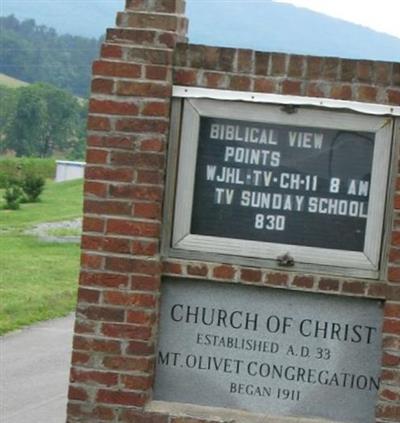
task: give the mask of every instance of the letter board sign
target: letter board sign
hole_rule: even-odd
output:
[[[374,133],[266,124],[206,117],[201,117],[195,179],[191,233],[201,235],[242,239],[354,251],[363,251],[368,208],[374,141]]]
[[[290,253],[296,261],[316,264],[359,268],[368,271],[378,271],[381,238],[390,149],[391,119],[339,112],[301,109],[290,115],[280,107],[205,100],[186,100],[183,114],[172,247],[177,248],[274,259],[280,254]]]

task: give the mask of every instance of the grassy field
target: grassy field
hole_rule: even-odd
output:
[[[44,191],[41,202],[33,204],[23,204],[19,211],[1,210],[3,193],[0,189],[0,335],[38,321],[63,316],[72,310],[75,304],[79,264],[79,244],[59,244],[42,242],[34,237],[24,234],[25,230],[38,223],[73,219],[81,216],[82,202],[82,181],[72,181],[61,183],[48,182]]]
[[[81,216],[82,204],[82,180],[61,183],[47,182],[44,192],[41,197],[42,201],[35,203],[21,205],[21,209],[17,211],[0,210],[0,230],[21,230],[39,223],[44,222],[68,220]],[[2,209],[3,196],[1,194],[0,205]]]
[[[18,88],[20,87],[29,85],[29,83],[24,82],[1,73],[0,74],[0,84],[3,85],[4,85],[10,88]]]

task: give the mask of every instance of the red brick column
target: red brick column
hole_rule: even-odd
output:
[[[382,374],[376,421],[380,423],[398,423],[400,414],[400,179],[397,173],[396,195],[390,190],[387,195],[394,200],[394,216],[390,250],[383,260],[387,273],[379,280],[341,277],[327,274],[316,274],[278,268],[247,267],[243,265],[168,258],[161,264],[159,250],[166,144],[169,125],[169,105],[173,78],[177,85],[319,97],[394,105],[400,105],[400,64],[302,56],[182,44],[175,48],[177,41],[185,41],[184,0],[128,0],[125,12],[118,15],[117,28],[108,31],[106,43],[102,46],[101,59],[94,64],[92,91],[88,124],[89,128],[85,190],[85,209],[82,264],[73,353],[67,422],[198,423],[213,422],[212,418],[185,417],[177,410],[174,415],[145,413],[143,407],[151,398],[159,289],[161,271],[165,275],[271,287],[379,299],[385,301],[384,313]]]
[[[109,30],[101,51],[101,59],[93,64],[93,76],[88,123],[89,130],[84,195],[85,196],[80,283],[73,349],[67,422],[142,421],[139,410],[151,399],[154,360],[154,331],[158,302],[160,279],[159,236],[163,191],[166,142],[169,126],[169,108],[172,85],[172,61],[173,49],[177,41],[184,41],[187,26],[183,0],[128,0],[125,11],[117,15],[117,28]],[[132,412],[135,408],[138,413],[133,421]]]

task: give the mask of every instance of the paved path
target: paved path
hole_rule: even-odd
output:
[[[0,421],[6,423],[66,423],[66,404],[74,317],[71,315],[64,318],[41,323],[0,338]]]

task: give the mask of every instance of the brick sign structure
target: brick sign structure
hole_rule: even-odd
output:
[[[128,0],[125,11],[118,14],[116,28],[108,30],[99,61],[94,62],[89,117],[81,269],[69,391],[68,422],[197,423],[238,422],[306,422],[399,423],[400,417],[400,189],[398,159],[400,136],[400,63],[379,62],[268,53],[188,44],[186,39],[187,23],[184,0]]]

